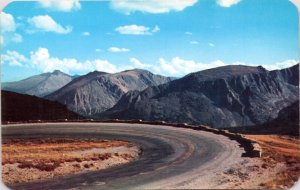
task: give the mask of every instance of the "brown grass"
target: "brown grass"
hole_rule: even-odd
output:
[[[262,157],[264,163],[262,167],[264,168],[273,167],[279,163],[283,163],[286,167],[275,176],[277,177],[260,185],[266,188],[275,188],[290,187],[299,179],[300,173],[300,141],[299,139],[287,136],[273,135],[246,135],[247,137],[256,141],[259,143],[263,150]]]
[[[128,145],[128,142],[120,141],[106,141],[84,140],[60,139],[46,139],[42,140],[36,139],[13,139],[15,140],[10,140],[2,144],[2,165],[18,163],[18,168],[36,168],[42,171],[52,171],[56,168],[60,166],[61,163],[68,162],[77,162],[88,161],[93,160],[93,161],[110,159],[109,158],[113,156],[109,153],[101,154],[85,154],[83,158],[80,154],[68,154],[69,152],[82,151],[91,149],[96,148],[101,148],[116,147],[121,146]]]

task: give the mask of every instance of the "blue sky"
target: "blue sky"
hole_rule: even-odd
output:
[[[8,5],[1,14],[1,57],[2,81],[13,81],[22,79],[35,74],[52,71],[58,69],[69,74],[85,74],[95,70],[113,72],[136,68],[146,69],[158,74],[181,77],[188,73],[219,66],[231,64],[262,65],[269,69],[277,69],[287,67],[297,63],[299,59],[298,54],[298,14],[295,6],[287,0],[176,0],[164,1],[160,0],[136,1],[125,0],[98,2],[80,2],[76,0],[71,0],[67,2],[48,0],[41,2],[15,2]]]

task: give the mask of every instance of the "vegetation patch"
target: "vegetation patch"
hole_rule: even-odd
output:
[[[29,139],[4,139],[2,146],[2,165],[3,181],[8,184],[31,181],[69,174],[104,169],[111,166],[126,163],[137,158],[140,152],[139,147],[131,143],[117,140],[110,141],[106,140],[88,139],[51,138],[43,139],[38,139],[33,138]]]

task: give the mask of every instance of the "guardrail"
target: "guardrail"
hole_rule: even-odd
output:
[[[242,156],[247,157],[261,157],[262,151],[262,150],[259,144],[254,141],[247,138],[243,135],[238,133],[233,133],[223,129],[217,129],[202,125],[192,125],[185,123],[168,123],[164,121],[154,121],[132,120],[120,120],[116,119],[112,120],[95,120],[91,119],[77,120],[73,120],[64,119],[60,120],[43,121],[39,120],[31,120],[23,122],[2,122],[2,124],[14,124],[35,123],[43,123],[52,122],[56,123],[61,122],[92,122],[99,123],[97,122],[106,123],[125,123],[142,124],[161,125],[185,128],[210,132],[216,134],[223,135],[229,138],[229,139],[237,141],[240,145],[240,146],[244,148],[245,152]]]

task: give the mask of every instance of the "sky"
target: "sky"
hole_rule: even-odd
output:
[[[35,2],[13,2],[3,9],[0,16],[1,22],[0,26],[1,32],[0,40],[1,50],[1,77],[3,82],[20,80],[33,75],[60,70],[71,75],[82,75],[95,70],[113,73],[135,68],[146,69],[154,73],[169,76],[181,77],[189,73],[220,66],[238,64],[256,66],[261,65],[270,70],[284,68],[294,65],[299,61],[298,13],[296,7],[288,0],[149,0],[145,1],[137,0],[113,0],[94,2],[87,2],[76,0],[44,0]]]

